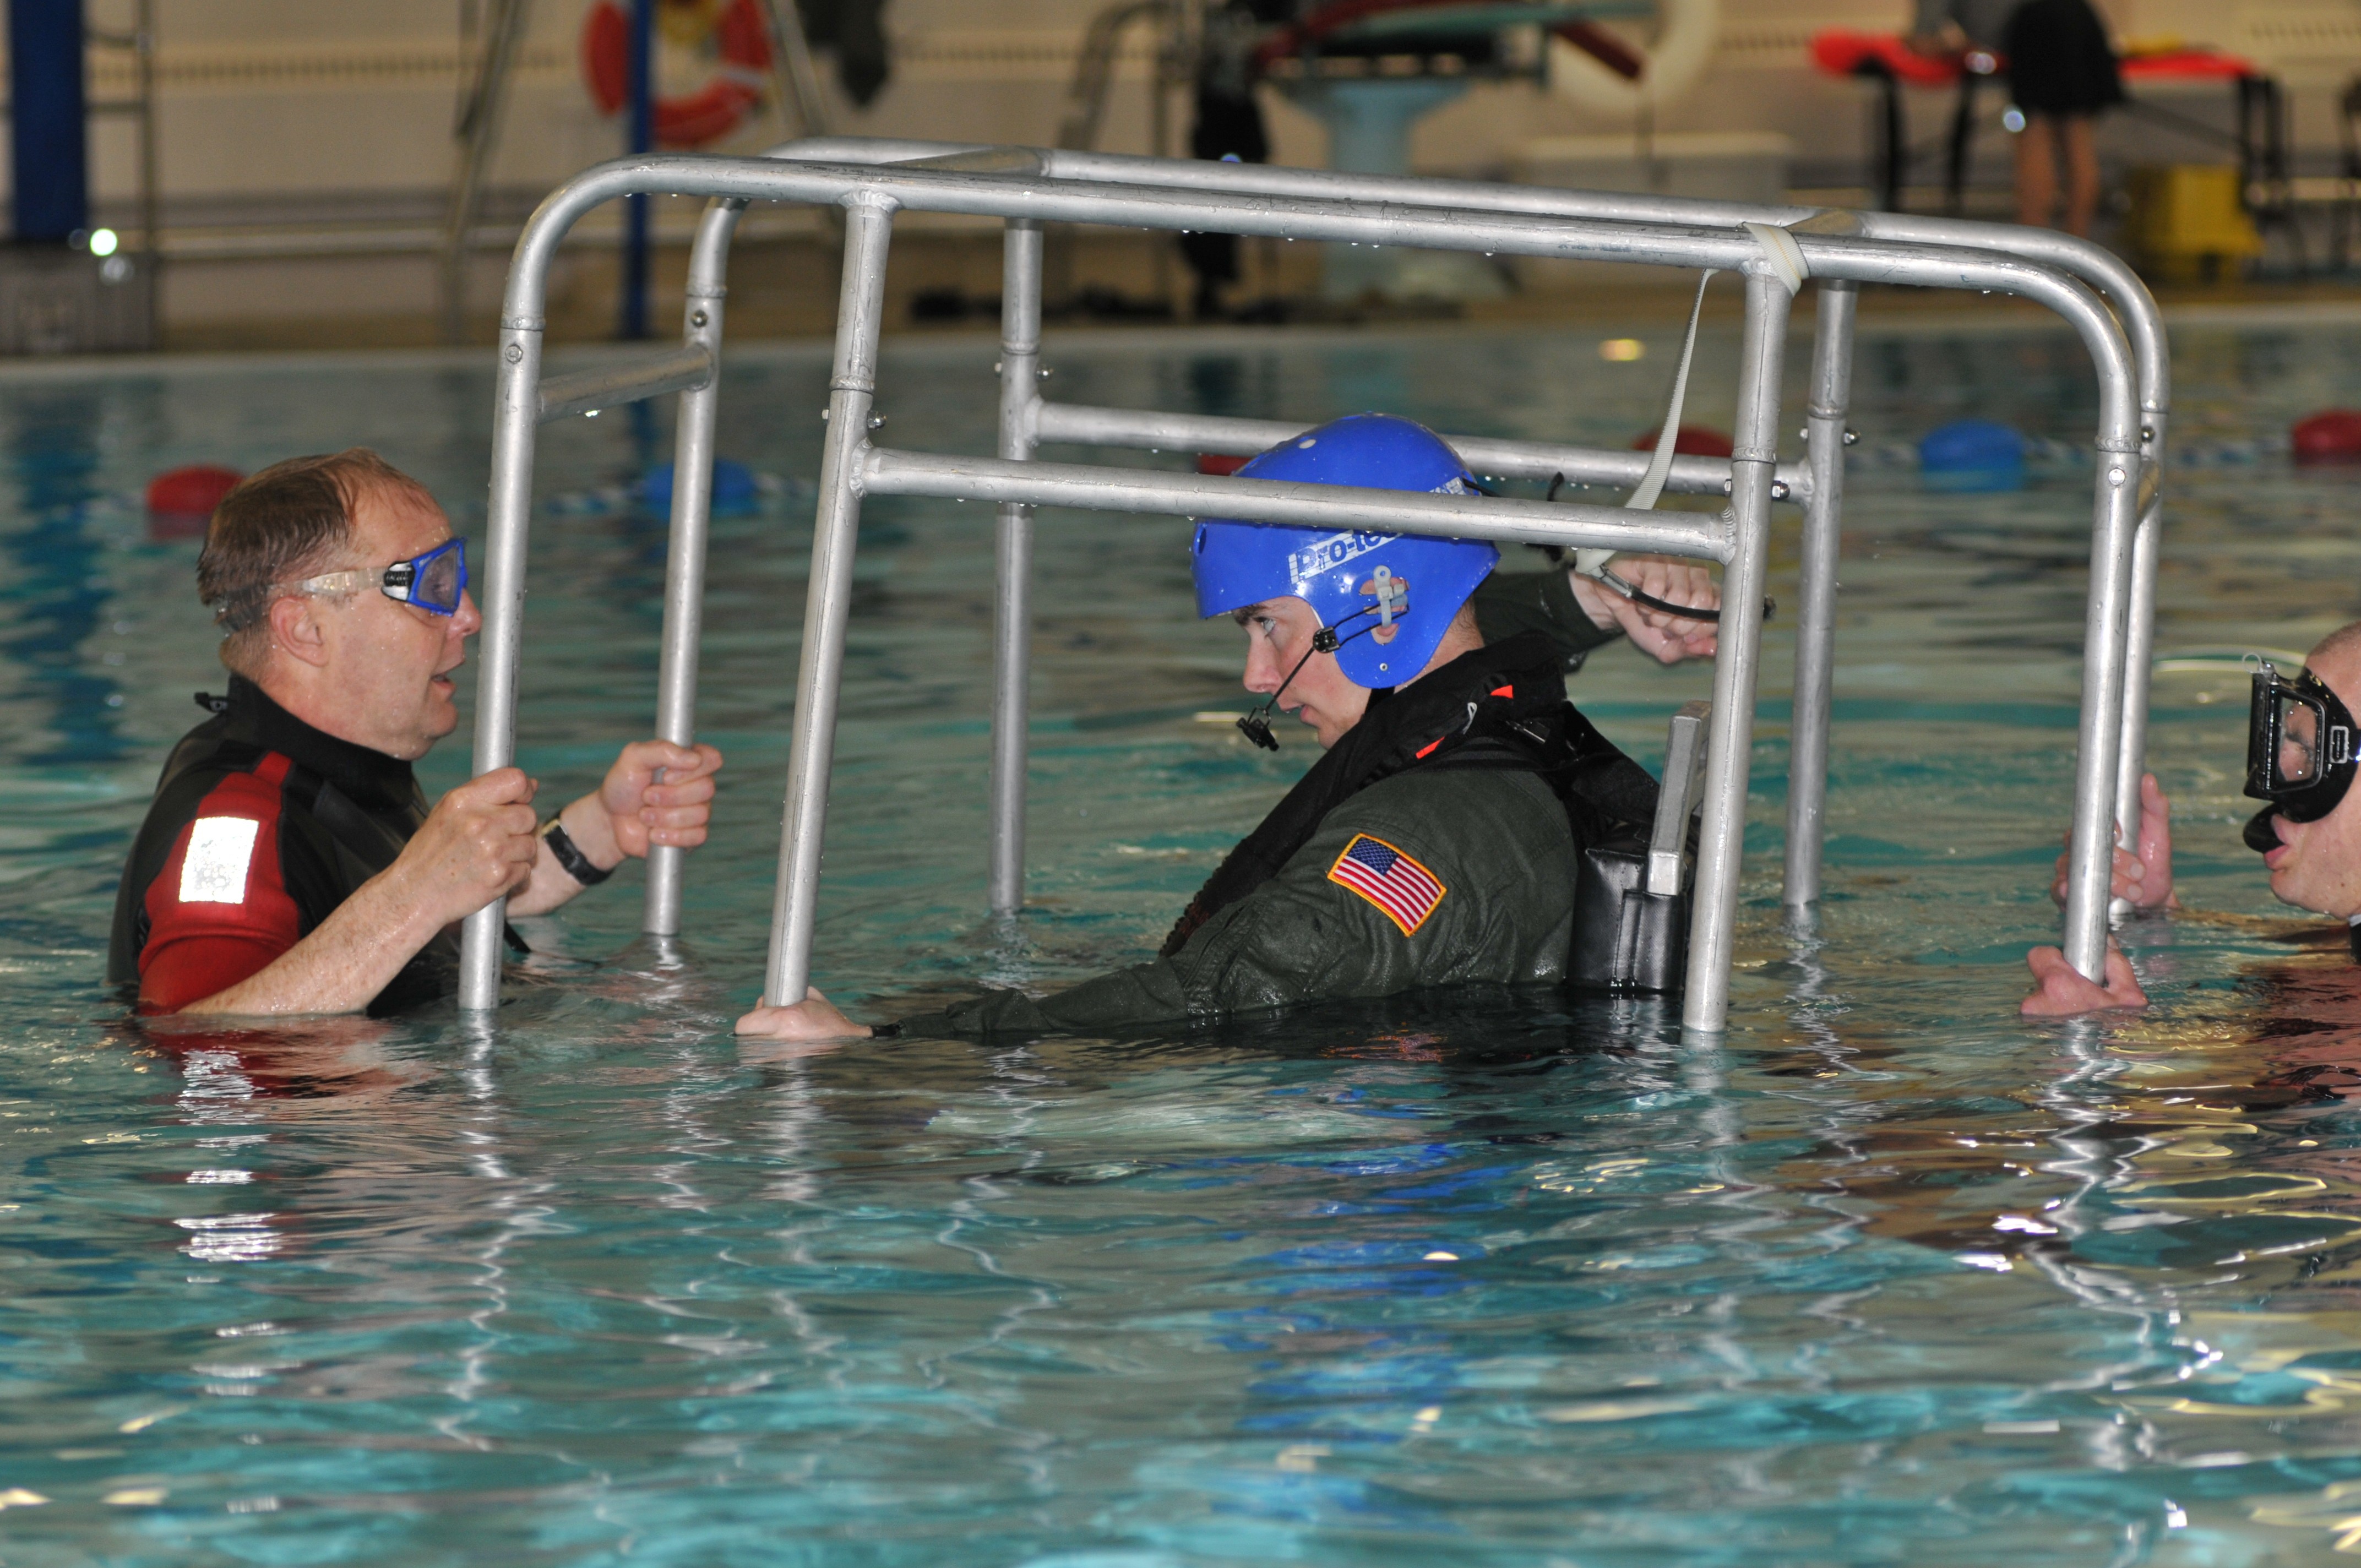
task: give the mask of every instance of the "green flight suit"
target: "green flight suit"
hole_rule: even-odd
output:
[[[906,1024],[913,1032],[965,1035],[1078,1033],[1194,1019],[1328,999],[1380,997],[1417,988],[1469,983],[1547,984],[1565,979],[1573,935],[1578,834],[1589,842],[1653,815],[1654,782],[1565,706],[1563,667],[1571,654],[1554,625],[1549,637],[1529,633],[1466,655],[1373,709],[1321,764],[1348,762],[1375,781],[1337,786],[1337,801],[1312,800],[1317,826],[1250,890],[1200,916],[1194,905],[1162,956],[1038,999],[1003,991]],[[1427,759],[1443,744],[1477,732],[1479,707],[1495,735],[1509,718],[1546,728],[1563,715],[1585,740],[1579,752],[1601,806],[1568,802],[1544,773],[1510,760],[1515,747],[1465,746]],[[1232,858],[1246,851],[1272,827],[1268,821]]]
[[[1531,772],[1417,770],[1370,784],[1328,814],[1312,838],[1268,883],[1211,916],[1175,954],[1101,976],[1042,999],[1007,991],[949,1008],[942,1021],[952,1034],[1067,1033],[1219,1015],[1322,999],[1383,996],[1415,988],[1471,982],[1543,983],[1563,981],[1570,949],[1576,859],[1566,813],[1547,784]],[[1377,900],[1335,879],[1332,869],[1363,835],[1412,859],[1444,890],[1422,920],[1408,931]]]
[[[1546,571],[1509,573],[1495,569],[1477,587],[1469,599],[1484,642],[1495,645],[1529,631],[1541,634],[1560,649],[1567,674],[1580,670],[1589,652],[1623,635],[1620,628],[1600,629],[1579,606],[1565,567],[1554,566]]]

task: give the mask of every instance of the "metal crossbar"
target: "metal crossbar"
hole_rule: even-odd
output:
[[[2042,302],[2072,326],[2094,362],[2100,390],[2092,552],[2067,938],[2069,960],[2096,977],[2104,957],[2110,840],[2136,817],[2158,515],[2152,498],[2167,392],[2160,318],[2139,282],[2103,250],[2041,232],[1938,220],[952,144],[811,138],[761,158],[646,157],[596,166],[552,193],[520,238],[502,311],[476,746],[479,773],[511,760],[535,427],[545,417],[677,389],[680,398],[657,732],[684,745],[691,740],[728,250],[741,213],[753,199],[824,204],[845,214],[845,258],[765,995],[797,999],[807,987],[858,512],[867,493],[956,496],[997,501],[990,904],[1012,913],[1022,901],[1032,508],[1042,504],[1248,519],[1680,554],[1721,562],[1725,577],[1683,1023],[1710,1032],[1726,1023],[1771,503],[1794,499],[1806,510],[1786,901],[1804,911],[1817,898],[1836,553],[1855,291],[1861,281],[2012,292]],[[1730,498],[1724,517],[1295,485],[1036,460],[1045,440],[1251,453],[1300,425],[1050,404],[1038,394],[1042,223],[1191,229],[1739,271],[1746,291],[1734,456],[1676,462],[1669,488]],[[903,210],[982,214],[1005,221],[999,449],[988,459],[895,451],[868,439],[893,216]],[[682,351],[609,373],[542,381],[540,365],[548,269],[560,238],[599,203],[642,192],[712,197],[691,254]],[[1781,225],[1820,294],[1804,463],[1777,464],[1780,373],[1795,278],[1741,223]],[[1636,482],[1646,456],[1531,442],[1453,438],[1479,471],[1622,485]],[[463,938],[461,1006],[497,1005],[501,905],[469,917]],[[678,930],[681,854],[663,848],[651,854],[646,928]]]

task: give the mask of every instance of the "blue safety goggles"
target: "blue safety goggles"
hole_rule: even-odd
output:
[[[468,583],[464,539],[454,538],[423,554],[387,565],[379,574],[362,569],[328,574],[296,584],[297,592],[322,593],[348,591],[368,586],[373,576],[384,596],[444,617],[456,614]]]

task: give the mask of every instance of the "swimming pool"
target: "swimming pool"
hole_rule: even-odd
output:
[[[16,372],[0,399],[0,959],[14,1014],[1,1031],[0,1559],[9,1563],[2203,1563],[2315,1561],[2361,1533],[2361,1129],[2341,1107],[2361,1016],[2323,992],[2345,960],[2293,942],[2236,837],[2245,677],[2220,659],[2158,674],[2151,755],[2175,801],[2185,919],[2128,934],[2161,1006],[2128,1024],[2021,1025],[2022,949],[2056,928],[2044,890],[2070,790],[2088,477],[2059,473],[2015,496],[1927,496],[1905,470],[1865,466],[1850,481],[1824,922],[1817,937],[1783,932],[1775,895],[1785,719],[1782,621],[1773,622],[1730,1036],[1694,1048],[1658,1004],[1483,993],[1342,1008],[1131,1039],[1001,1047],[910,1040],[800,1056],[730,1037],[761,975],[802,591],[825,357],[755,348],[730,359],[720,450],[785,482],[767,506],[716,523],[701,728],[730,758],[714,844],[692,859],[683,942],[639,940],[636,873],[527,932],[543,955],[490,1035],[442,1014],[165,1042],[132,1032],[97,985],[116,872],[164,750],[218,682],[185,540],[156,539],[130,498],[156,469],[370,443],[430,482],[479,540],[490,379],[471,358],[317,359]],[[1235,630],[1191,620],[1181,521],[1049,514],[1041,521],[1029,914],[1014,931],[982,917],[991,545],[988,508],[871,502],[854,607],[816,972],[832,995],[890,1014],[982,983],[1057,984],[1151,949],[1189,893],[1309,759],[1306,741],[1268,758],[1196,713],[1236,709]],[[1451,428],[1620,444],[1651,423],[1673,335],[1628,366],[1567,333],[1104,338],[1052,345],[1064,398],[1258,416],[1389,408]],[[522,761],[562,800],[651,718],[664,525],[596,497],[670,452],[666,419],[617,413],[546,431],[525,658]],[[2356,614],[2355,480],[2264,463],[2175,474],[2159,648],[2298,648]],[[2091,427],[2086,362],[2062,333],[1864,330],[1854,403],[1869,447],[1971,412],[2072,441]],[[2247,434],[2360,394],[2361,321],[2180,330],[2176,437]],[[891,347],[880,400],[906,445],[989,451],[993,345],[947,338]],[[1577,701],[1642,757],[1709,672],[1654,669],[1613,648],[1576,679]],[[1734,342],[1708,336],[1693,417],[1727,419]],[[1793,514],[1774,554],[1773,592],[1792,597]],[[424,769],[431,791],[465,773],[450,745]]]

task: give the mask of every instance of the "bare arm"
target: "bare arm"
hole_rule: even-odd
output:
[[[399,863],[367,883],[298,944],[250,978],[181,1009],[183,1014],[282,1014],[352,1013],[365,1008],[440,929],[407,894]]]
[[[656,740],[626,745],[598,791],[569,803],[558,815],[566,834],[593,866],[609,871],[627,858],[643,858],[653,845],[695,848],[706,841],[720,754],[713,746],[681,747]],[[559,863],[544,839],[536,839],[536,856],[529,882],[511,898],[510,912],[521,916],[540,915],[564,905],[584,889]]]
[[[547,853],[534,837],[533,781],[510,767],[470,781],[445,795],[394,863],[362,885],[311,933],[250,977],[179,1010],[185,1014],[286,1014],[346,1013],[363,1009],[445,926],[476,911],[527,880],[536,853]]]

